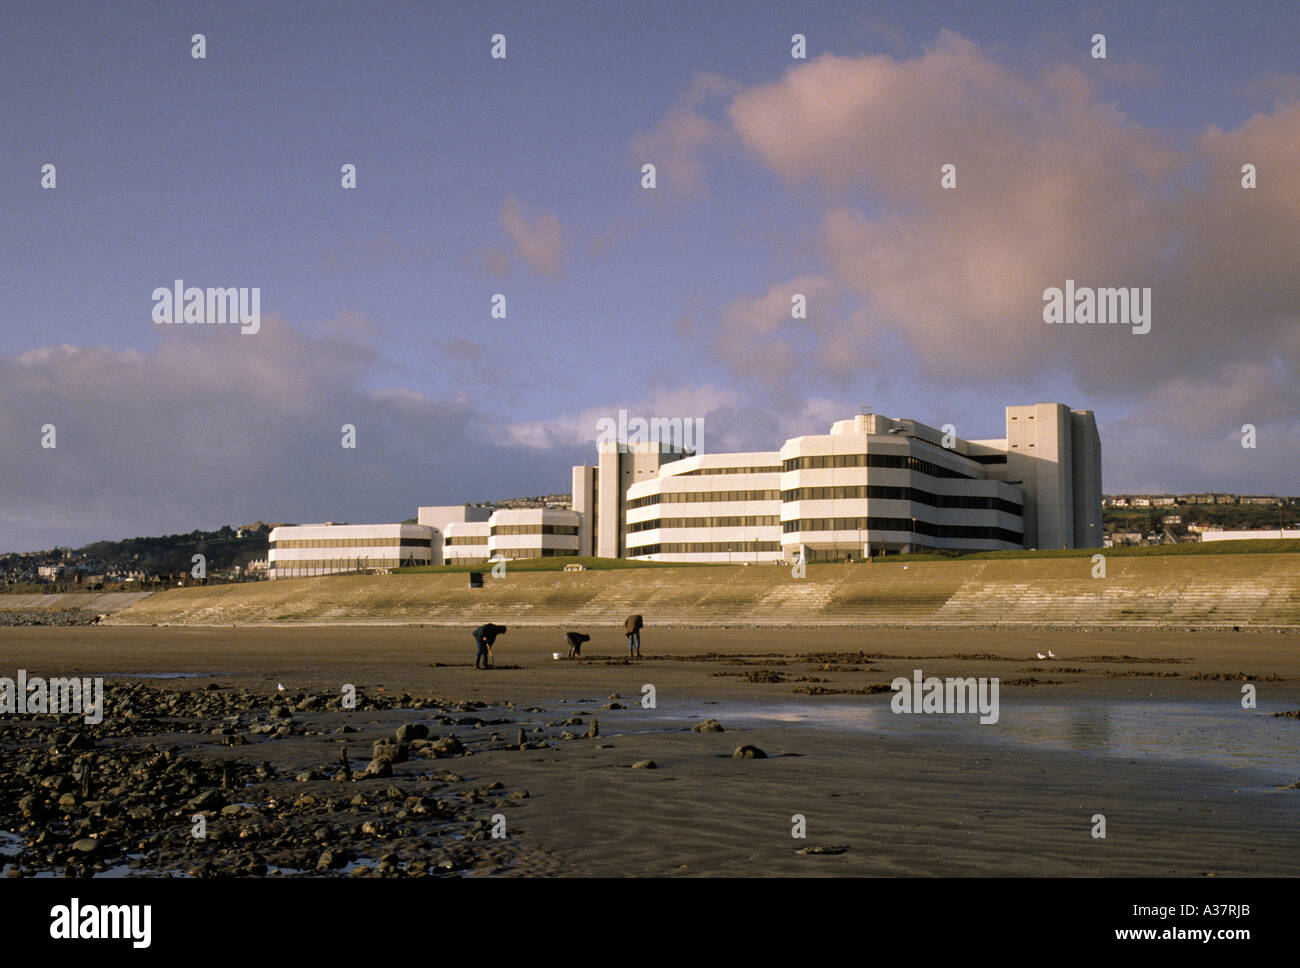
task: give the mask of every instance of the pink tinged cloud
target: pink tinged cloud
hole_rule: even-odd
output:
[[[502,228],[514,245],[515,254],[533,271],[543,275],[555,277],[562,274],[564,265],[565,245],[564,233],[558,216],[552,213],[530,218],[522,205],[512,196],[506,199],[502,206],[500,218]]]

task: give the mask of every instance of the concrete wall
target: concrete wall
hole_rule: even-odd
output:
[[[1071,415],[1063,404],[1036,404],[1006,407],[1008,454],[1007,476],[1010,480],[1022,480],[1027,500],[1034,510],[1026,516],[1025,547],[1045,549],[1072,547],[1074,540],[1075,526],[1074,511],[1073,453],[1071,445]]]
[[[1103,542],[1103,527],[1101,502],[1102,484],[1101,453],[1099,436],[1093,412],[1084,410],[1070,412],[1074,528],[1073,535],[1073,547],[1082,548],[1100,547]]]

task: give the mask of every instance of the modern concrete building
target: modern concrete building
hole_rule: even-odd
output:
[[[447,506],[425,506],[417,509],[417,523],[434,529],[433,552],[433,564],[444,564],[443,549],[449,525],[473,522],[487,522],[492,512],[493,508],[464,504]],[[458,537],[468,537],[467,532],[460,531]]]
[[[995,440],[978,440],[969,442],[984,453],[1004,456],[1005,460],[989,463],[990,476],[999,480],[1020,482],[1025,498],[1023,547],[1032,548],[1100,547],[1102,542],[1101,475],[1100,441],[1092,411],[1073,411],[1060,403],[1006,407],[1006,438]]]
[[[655,476],[643,478],[627,488],[625,509],[625,556],[652,560],[756,562],[782,560],[781,524],[781,466],[778,452],[758,452],[692,456],[661,465]]]
[[[573,468],[574,507],[582,516],[580,548],[584,554],[682,561],[787,561],[800,554],[807,560],[923,550],[969,551],[1026,548],[1100,547],[1102,543],[1100,443],[1093,414],[1056,404],[1006,407],[1006,438],[969,441],[911,420],[868,414],[835,423],[828,434],[792,438],[779,451],[695,456],[655,445],[601,446],[599,465]]]
[[[489,523],[485,520],[468,522],[451,522],[446,525],[443,534],[442,564],[474,564],[484,562],[490,557],[489,546]]]
[[[570,510],[532,508],[528,509],[501,509],[494,512],[488,521],[489,533],[488,544],[489,558],[516,559],[561,556],[576,556],[579,552],[580,518],[577,512]]]
[[[433,529],[416,524],[353,525],[326,523],[314,525],[283,526],[272,529],[269,536],[268,572],[270,578],[300,577],[372,570],[387,570],[432,563]]]
[[[655,476],[664,465],[690,455],[689,451],[668,443],[654,442],[626,443],[609,441],[598,444],[598,462],[595,466],[583,465],[574,467],[572,477],[573,510],[580,515],[579,553],[583,555],[614,558],[627,557],[628,549],[626,526],[627,492],[632,485]]]
[[[599,441],[596,464],[572,469],[572,510],[549,507],[498,509],[465,505],[420,507],[416,525],[279,527],[271,533],[271,577],[432,563],[477,564],[492,560],[581,555],[679,561],[750,563],[823,559],[935,550],[954,552],[1030,548],[1102,547],[1101,445],[1092,412],[1052,403],[1005,407],[1005,438],[967,440],[912,420],[868,413],[834,423],[829,433],[791,438],[775,451],[698,455],[677,443]]]

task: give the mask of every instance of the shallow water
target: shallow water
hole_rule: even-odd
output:
[[[894,714],[886,694],[873,703],[792,704],[714,703],[644,712],[659,723],[671,719],[693,721],[716,717],[725,727],[806,726],[824,729],[874,732],[923,739],[1005,743],[1038,749],[1134,758],[1199,761],[1219,766],[1266,769],[1288,782],[1300,776],[1300,721],[1269,716],[1283,706],[1244,710],[1236,700],[1073,701],[1065,703],[1001,700],[998,723],[980,724],[978,715]]]
[[[160,679],[164,680],[196,678],[222,675],[218,673],[184,672],[138,673],[129,673],[112,672],[106,673],[90,674],[94,676],[98,676],[107,679],[118,679],[122,678],[133,679]]]

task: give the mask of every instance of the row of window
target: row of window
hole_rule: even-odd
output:
[[[629,509],[651,506],[662,503],[700,503],[754,501],[777,501],[781,498],[779,490],[751,490],[749,491],[714,491],[664,492],[633,500],[628,502]]]
[[[418,559],[413,557],[402,558],[374,558],[370,557],[325,559],[306,559],[270,561],[268,567],[281,576],[296,572],[311,570],[344,571],[355,571],[372,569],[430,565],[429,559]]]
[[[781,552],[781,543],[773,541],[750,541],[748,542],[696,542],[668,543],[649,545],[630,549],[637,556],[659,554],[697,553],[766,552]]]
[[[1004,528],[936,524],[918,519],[878,517],[846,517],[842,518],[811,518],[783,521],[782,526],[783,533],[818,531],[891,531],[925,535],[932,537],[947,538],[991,539],[1023,544],[1023,535]]]
[[[512,559],[523,559],[543,557],[568,556],[578,556],[578,550],[547,548],[525,548],[523,549],[499,549],[495,551],[493,557]]]
[[[485,536],[479,536],[472,535],[468,536],[449,536],[444,539],[444,545],[448,546],[465,545],[486,545],[488,538]]]
[[[782,464],[782,472],[810,469],[860,467],[872,467],[905,469],[939,478],[977,479],[970,475],[910,456],[889,454],[869,453],[865,454],[842,454],[799,457],[785,460]]]
[[[1023,510],[1022,506],[1000,498],[983,496],[935,494],[915,488],[874,485],[809,487],[790,489],[781,492],[782,502],[809,500],[844,499],[881,499],[908,500],[938,508],[995,509],[1020,516]]]
[[[711,476],[741,474],[772,473],[781,473],[781,466],[753,466],[751,467],[730,467],[702,468],[670,475],[675,477],[696,476]]]
[[[775,526],[780,524],[779,515],[768,515],[736,516],[720,516],[685,518],[672,518],[656,519],[630,524],[627,529],[630,533],[661,528],[743,527],[758,526]]]
[[[490,530],[491,535],[575,535],[579,533],[578,527],[546,524],[527,524],[525,525],[506,525],[492,526]]]
[[[268,542],[270,550],[285,549],[303,549],[363,547],[400,547],[431,548],[431,539],[410,537],[394,538],[360,538],[288,539]]]

